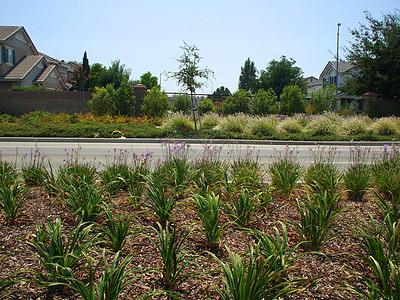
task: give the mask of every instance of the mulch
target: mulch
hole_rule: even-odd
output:
[[[318,252],[305,254],[301,246],[296,249],[295,267],[287,274],[291,278],[319,278],[310,286],[304,285],[301,293],[288,296],[284,299],[359,299],[356,295],[342,288],[348,286],[363,288],[363,283],[353,274],[360,273],[370,277],[370,270],[356,254],[362,254],[361,249],[355,245],[356,234],[354,227],[369,219],[369,214],[376,215],[372,194],[367,196],[363,202],[356,202],[343,198],[340,204],[345,210],[337,220],[339,226],[335,229],[339,235]],[[31,189],[25,205],[21,209],[21,215],[13,225],[6,225],[4,217],[0,215],[0,251],[7,254],[0,260],[0,278],[13,272],[23,270],[15,277],[25,279],[16,286],[21,292],[10,299],[80,299],[76,293],[67,289],[50,296],[46,293],[46,289],[35,282],[36,277],[35,272],[41,272],[41,267],[37,258],[29,252],[29,248],[26,242],[35,231],[35,226],[43,224],[48,221],[52,222],[57,218],[61,218],[66,232],[71,231],[76,224],[75,216],[60,202],[60,196],[48,196],[41,187]],[[131,228],[148,234],[134,234],[129,237],[124,249],[123,255],[134,255],[128,269],[140,269],[129,276],[141,275],[129,285],[127,299],[135,299],[163,289],[161,272],[163,267],[160,255],[148,235],[156,237],[151,228],[155,223],[148,210],[141,207],[140,211],[132,209],[126,196],[122,193],[112,198],[109,205],[118,214],[122,213],[126,216],[133,216]],[[214,250],[207,248],[196,224],[199,219],[193,211],[189,199],[182,199],[176,209],[173,226],[183,226],[193,230],[186,241],[186,250],[192,263],[184,270],[198,275],[182,280],[175,289],[182,299],[206,299],[208,294],[211,299],[220,299],[213,286],[222,287],[223,276],[217,263],[207,251]],[[252,227],[273,235],[275,226],[280,227],[279,222],[286,224],[288,232],[288,242],[292,248],[301,241],[289,222],[299,219],[295,199],[302,196],[302,191],[295,191],[289,200],[284,200],[280,195],[274,194],[274,200],[267,209],[257,209]],[[221,248],[215,253],[222,261],[229,262],[229,256],[225,246],[234,252],[245,255],[252,240],[245,231],[234,225],[229,225],[221,238]],[[99,262],[103,257],[104,249],[98,247],[91,255]],[[153,299],[168,299],[165,295],[152,296]],[[106,253],[106,257],[111,259],[113,255]],[[229,221],[228,217],[224,215],[224,221]],[[83,271],[81,277],[86,278]]]

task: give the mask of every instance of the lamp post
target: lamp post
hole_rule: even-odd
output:
[[[340,105],[338,101],[338,97],[339,79],[339,29],[341,25],[341,23],[338,23],[337,26],[337,40],[336,65],[336,92],[335,97],[336,107],[336,111],[338,111],[340,107]]]

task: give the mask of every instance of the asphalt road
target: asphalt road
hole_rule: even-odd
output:
[[[163,153],[162,140],[137,140],[133,141],[127,140],[110,139],[106,140],[65,139],[0,138],[0,149],[3,160],[16,163],[18,167],[21,167],[24,157],[28,157],[35,147],[50,160],[53,168],[57,168],[73,153],[78,149],[80,159],[93,162],[100,168],[101,168],[114,157],[114,152],[122,151],[130,157],[133,153],[141,155],[151,151],[153,163],[163,158]],[[191,145],[189,154],[192,159],[200,158],[204,150],[204,146],[208,144],[212,147],[222,147],[220,159],[232,159],[249,155],[253,157],[257,155],[264,166],[267,166],[272,160],[271,156],[283,155],[286,148],[293,151],[300,163],[305,166],[311,163],[318,147],[317,143],[307,142],[297,142],[261,141],[257,142],[249,141],[215,141],[212,143],[206,143],[210,141],[187,141]],[[339,168],[345,168],[349,166],[350,162],[350,148],[359,144],[356,143],[322,143],[319,147],[326,153],[332,147],[336,147],[336,155],[335,162]],[[369,148],[371,152],[378,152],[382,151],[382,146],[386,143],[378,143],[368,142],[360,145],[364,149]],[[373,155],[369,155],[370,160]]]

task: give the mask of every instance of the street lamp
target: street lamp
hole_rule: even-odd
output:
[[[336,93],[335,97],[336,107],[336,111],[338,111],[340,107],[339,103],[338,102],[338,97],[339,79],[339,29],[341,25],[341,23],[338,23],[337,26],[337,47],[336,64]]]

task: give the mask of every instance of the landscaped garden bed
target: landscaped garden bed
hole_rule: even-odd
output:
[[[247,155],[222,161],[219,156],[221,147],[205,146],[201,157],[190,159],[190,145],[170,141],[163,144],[164,160],[153,162],[150,153],[138,155],[118,148],[102,168],[80,159],[78,150],[68,151],[64,165],[57,170],[52,169],[38,148],[23,157],[23,166],[19,169],[4,160],[0,165],[0,258],[0,297],[12,291],[5,299],[118,299],[124,296],[128,299],[146,298],[165,299],[174,297],[184,299],[327,299],[360,299],[360,292],[375,298],[396,299],[399,293],[400,187],[400,152],[396,145],[383,147],[380,153],[370,153],[368,148],[356,147],[350,149],[351,166],[341,171],[335,166],[336,148],[311,148],[312,164],[306,168],[297,163],[296,150],[288,148],[273,155],[268,165],[260,165],[255,149],[249,149]],[[364,164],[368,155],[374,156],[372,164]]]

